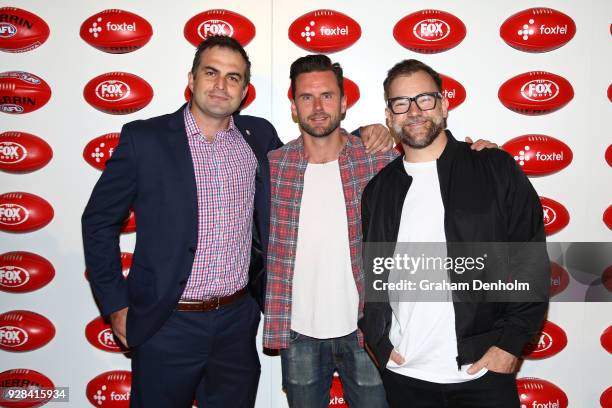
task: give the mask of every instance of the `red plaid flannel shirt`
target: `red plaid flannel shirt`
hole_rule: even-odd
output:
[[[271,177],[271,203],[270,232],[267,259],[267,282],[263,342],[263,346],[270,349],[288,348],[291,323],[292,285],[304,175],[307,165],[304,155],[303,137],[299,138],[268,154]],[[394,149],[386,153],[367,154],[361,139],[352,135],[348,135],[347,141],[338,158],[346,205],[351,262],[353,274],[359,295],[359,317],[363,315],[364,293],[363,282],[364,278],[361,266],[361,246],[362,238],[360,201],[363,190],[372,177],[399,154]],[[360,344],[363,336],[359,332]]]

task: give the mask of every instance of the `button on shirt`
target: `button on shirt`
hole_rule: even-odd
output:
[[[193,268],[182,296],[183,299],[204,299],[229,295],[247,286],[252,238],[252,224],[257,160],[253,152],[234,123],[231,116],[228,128],[216,133],[213,141],[207,140],[198,127],[188,105],[183,112],[189,147],[194,167],[198,204],[198,241],[194,256]]]

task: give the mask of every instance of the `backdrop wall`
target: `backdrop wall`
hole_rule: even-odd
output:
[[[123,354],[103,351],[90,345],[85,336],[85,326],[99,314],[85,278],[80,231],[80,215],[100,172],[83,159],[83,150],[91,139],[107,133],[119,131],[125,122],[175,111],[185,100],[183,95],[195,48],[184,37],[183,28],[191,16],[220,7],[244,15],[257,29],[254,37],[246,47],[253,65],[252,83],[256,89],[256,98],[243,113],[269,118],[285,142],[298,136],[297,125],[292,121],[288,97],[289,67],[293,60],[310,52],[299,47],[288,38],[289,25],[301,15],[319,9],[331,9],[348,15],[360,25],[361,37],[349,47],[328,55],[342,64],[346,76],[359,85],[360,99],[348,111],[343,126],[350,129],[369,123],[385,123],[382,82],[389,67],[404,58],[417,58],[459,81],[466,90],[466,100],[449,114],[448,126],[457,137],[487,138],[501,145],[514,137],[527,134],[544,134],[557,138],[570,147],[574,159],[568,167],[551,175],[530,178],[539,194],[561,202],[570,213],[569,225],[549,237],[549,241],[611,241],[612,232],[601,218],[611,202],[612,169],[603,156],[611,141],[607,120],[612,112],[612,102],[606,94],[612,80],[612,2],[604,0],[577,1],[465,1],[437,0],[425,2],[311,0],[307,2],[273,1],[184,1],[172,3],[155,0],[143,2],[120,0],[105,2],[66,0],[59,3],[28,0],[13,2],[1,1],[0,7],[11,6],[31,11],[50,26],[50,37],[39,48],[23,53],[0,53],[0,71],[26,71],[44,79],[53,91],[49,103],[34,112],[17,115],[0,113],[0,132],[21,131],[39,136],[51,146],[54,157],[44,168],[26,173],[0,172],[0,193],[23,191],[42,197],[54,207],[54,218],[47,226],[29,233],[0,232],[0,253],[28,250],[52,262],[56,276],[45,287],[25,293],[0,292],[0,313],[26,309],[43,315],[55,325],[55,337],[42,348],[24,352],[12,352],[10,343],[0,351],[0,371],[23,367],[43,373],[58,387],[70,387],[70,407],[88,407],[87,383],[103,372],[129,369],[129,360]],[[557,354],[544,359],[526,360],[518,376],[546,379],[564,391],[572,407],[599,407],[601,394],[612,385],[612,355],[602,347],[602,334],[612,323],[612,302],[553,302],[547,318],[561,328],[567,336],[567,346]],[[556,50],[542,53],[525,52],[510,47],[499,35],[501,24],[514,13],[536,6],[550,7],[569,15],[576,25],[576,34],[569,42]],[[511,111],[499,101],[498,91],[503,82],[519,74],[539,70],[555,73],[570,81],[575,97],[563,108],[544,115],[528,116]],[[78,36],[81,25],[88,17],[108,8],[124,9],[145,18],[153,27],[152,39],[140,50],[123,54],[109,54],[90,46]],[[455,48],[435,54],[416,53],[400,45],[393,37],[393,27],[403,16],[427,8],[442,10],[457,16],[466,26],[466,36]],[[141,110],[125,115],[111,115],[95,109],[84,100],[83,88],[94,76],[113,71],[131,72],[147,81],[155,91],[151,102]],[[257,407],[286,407],[286,400],[281,390],[280,358],[261,355],[262,368]],[[122,234],[121,248],[125,253],[133,251],[136,234]],[[585,287],[571,276],[568,287],[556,300]],[[96,406],[121,406],[106,399]]]

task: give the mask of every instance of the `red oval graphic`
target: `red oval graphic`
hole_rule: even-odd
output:
[[[566,227],[569,223],[570,219],[569,211],[560,203],[549,198],[544,197],[540,197],[540,201],[543,209],[544,227],[546,235],[550,235],[555,233]]]
[[[308,51],[324,53],[330,53],[339,51],[349,47],[359,40],[361,33],[361,27],[354,19],[340,12],[327,9],[320,9],[304,14],[293,21],[288,30],[288,36],[291,41],[298,46]]]
[[[500,29],[500,35],[505,42],[512,47],[519,50],[529,52],[545,52],[554,50],[564,45],[574,37],[576,31],[576,27],[573,19],[561,12],[553,9],[540,7],[523,10],[514,14],[504,21]]]
[[[184,35],[187,40],[196,47],[209,36],[216,35],[225,35],[234,38],[244,47],[255,37],[256,29],[253,23],[245,17],[235,12],[222,9],[215,9],[202,12],[194,16],[188,20],[184,27]]]
[[[567,336],[563,329],[557,325],[547,320],[537,335],[528,343],[523,351],[523,356],[527,359],[540,359],[550,357],[559,353],[567,346]]]
[[[572,100],[574,95],[574,91],[572,85],[564,78],[558,75],[542,71],[531,71],[516,76],[508,80],[502,84],[498,92],[498,98],[507,108],[515,112],[527,115],[540,115],[550,113],[562,108]]]
[[[463,22],[455,16],[447,12],[438,10],[434,10],[428,9],[415,12],[404,17],[395,24],[393,31],[393,35],[398,43],[409,50],[421,53],[436,53],[446,51],[456,46],[463,41],[466,35],[466,28]]]
[[[129,114],[140,110],[149,104],[153,97],[154,93],[152,87],[143,79],[133,74],[124,72],[110,72],[98,76],[89,81],[85,86],[83,91],[83,95],[85,99],[92,107],[105,113],[118,115]]]
[[[148,43],[153,34],[153,30],[151,24],[145,19],[131,12],[117,9],[108,9],[95,14],[84,21],[80,29],[80,36],[85,42],[99,50],[109,53],[117,54],[128,53],[139,49]]]
[[[535,134],[529,134],[516,137],[505,143],[502,147],[507,152],[512,155],[525,174],[532,176],[538,176],[547,175],[562,170],[572,162],[573,156],[572,150],[563,142],[550,136]]]

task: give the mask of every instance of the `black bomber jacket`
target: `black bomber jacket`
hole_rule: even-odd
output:
[[[467,143],[455,141],[450,131],[446,130],[447,144],[437,163],[437,167],[444,210],[444,226],[447,244],[455,242],[545,242],[542,208],[536,191],[512,157],[500,149],[485,149],[479,152],[471,150]],[[493,345],[519,357],[526,343],[530,341],[540,328],[548,306],[548,285],[541,302],[454,302],[456,335],[458,351],[457,366],[477,361]],[[405,171],[402,155],[382,169],[367,185],[362,195],[362,222],[364,243],[397,242],[404,199],[413,180]],[[366,300],[363,317],[359,322],[359,327],[364,334],[365,340],[381,371],[385,368],[393,347],[389,339],[393,311],[387,301],[368,301],[367,288],[371,288],[373,276],[365,268]],[[545,285],[549,284],[549,261],[543,244],[535,259],[531,259],[530,270],[539,273]]]

